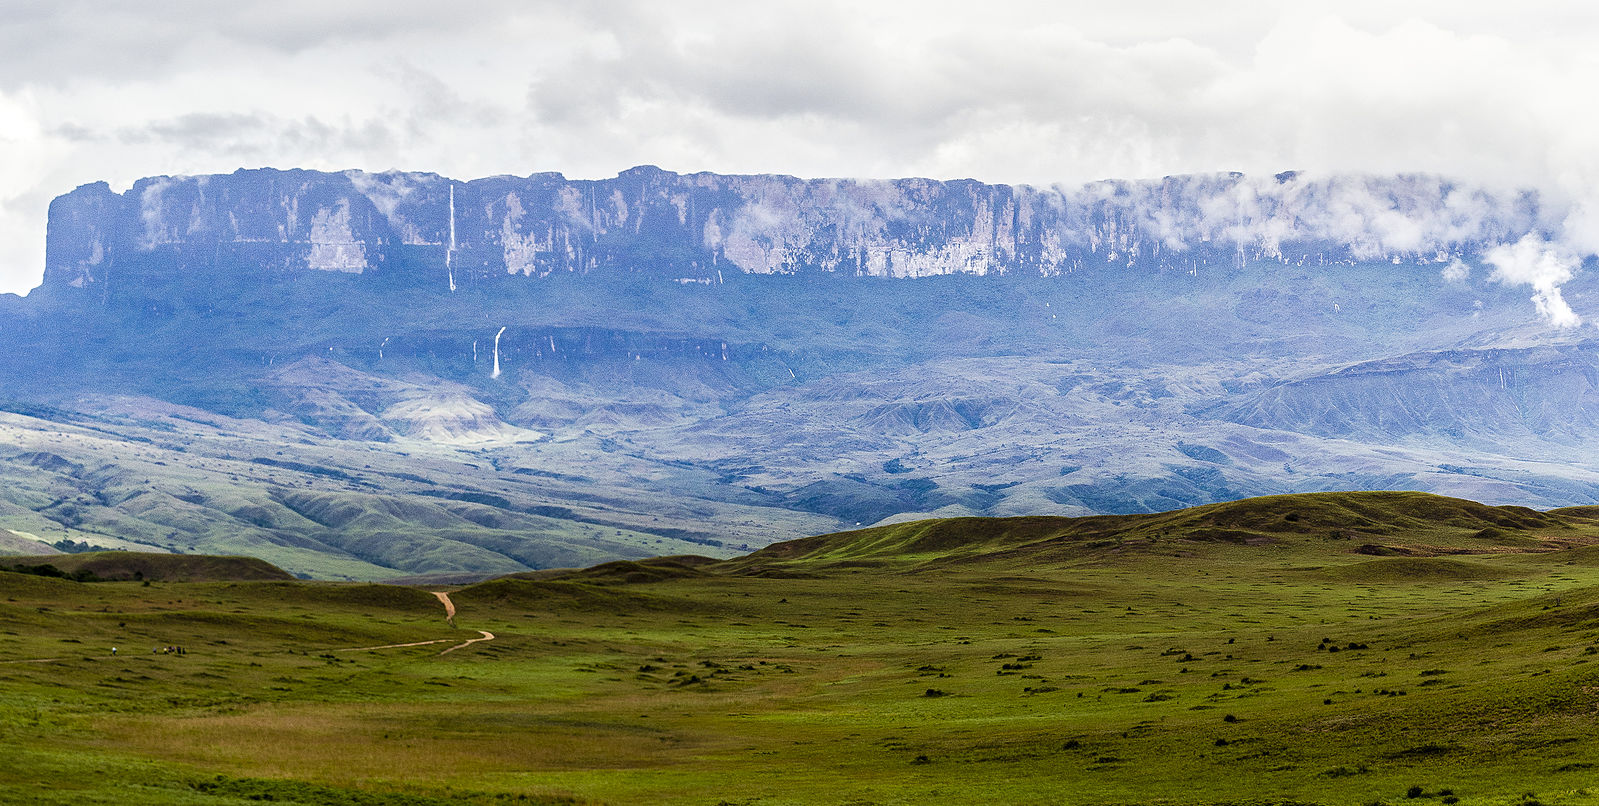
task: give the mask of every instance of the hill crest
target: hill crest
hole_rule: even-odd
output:
[[[264,560],[241,556],[187,555],[124,551],[108,551],[70,554],[0,557],[0,570],[9,570],[19,566],[29,568],[50,566],[70,576],[80,574],[98,581],[216,582],[229,581],[283,581],[296,579],[293,575]]]
[[[960,518],[918,521],[810,537],[775,544],[718,566],[736,573],[759,573],[776,569],[888,566],[905,569],[977,562],[1078,561],[1109,550],[1122,551],[1133,548],[1198,549],[1208,544],[1258,547],[1307,542],[1326,552],[1384,555],[1429,556],[1559,548],[1599,540],[1599,513],[1585,507],[1543,512],[1516,506],[1493,506],[1415,491],[1308,493],[1260,497],[1152,514],[1070,517]]]

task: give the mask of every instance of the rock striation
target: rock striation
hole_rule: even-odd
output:
[[[1262,178],[1230,173],[1046,187],[987,184],[974,181],[802,179],[775,175],[680,174],[642,165],[605,180],[570,180],[555,172],[459,181],[434,174],[244,170],[226,175],[146,178],[119,195],[103,182],[86,185],[54,200],[50,208],[45,285],[84,288],[139,277],[221,271],[268,274],[304,271],[386,273],[415,285],[445,289],[494,278],[608,271],[650,272],[684,282],[716,283],[727,273],[832,273],[878,277],[997,273],[1047,276],[1105,268],[1195,272],[1264,260],[1297,265],[1448,262],[1531,233],[1549,233],[1559,220],[1534,194],[1465,186],[1431,175],[1313,177],[1292,172]]]

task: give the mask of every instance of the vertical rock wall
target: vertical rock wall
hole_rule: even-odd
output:
[[[646,165],[607,180],[580,181],[549,173],[458,182],[434,174],[242,170],[229,175],[145,178],[120,195],[103,183],[85,185],[51,203],[45,284],[86,288],[107,281],[118,265],[143,271],[260,273],[310,271],[406,273],[425,285],[509,275],[536,277],[558,272],[645,271],[684,281],[710,282],[723,273],[831,272],[888,277],[994,272],[1051,275],[1098,267],[1194,272],[1256,260],[1326,264],[1380,261],[1423,263],[1445,261],[1555,226],[1533,195],[1463,187],[1433,176],[1246,177],[1236,174],[1181,176],[1155,181],[1107,181],[1069,188],[991,185],[968,180],[805,180],[783,176],[680,175]],[[455,241],[450,243],[452,185]]]

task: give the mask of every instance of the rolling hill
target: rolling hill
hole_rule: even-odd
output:
[[[197,582],[294,580],[291,574],[259,559],[250,557],[224,557],[204,555],[180,555],[122,551],[109,551],[37,556],[0,556],[0,566],[9,569],[26,569],[37,574],[41,568],[52,568],[68,575],[82,574],[98,581],[136,581]]]
[[[780,543],[739,558],[661,557],[518,574],[450,590],[452,621],[431,588],[301,581],[81,582],[0,571],[0,749],[17,762],[0,769],[0,801],[41,803],[393,803],[699,804],[708,802],[1157,803],[1188,806],[1252,803],[1594,804],[1591,717],[1599,699],[1599,525],[1591,508],[1543,512],[1412,493],[1328,493],[1270,497],[1155,514],[1077,518],[949,519],[887,526]]]
[[[1021,569],[1103,561],[1120,554],[1193,556],[1216,546],[1245,546],[1297,556],[1396,555],[1420,557],[1550,551],[1599,541],[1599,521],[1590,507],[1542,512],[1515,506],[1492,507],[1470,501],[1414,492],[1353,492],[1270,496],[1154,514],[1068,518],[961,518],[910,522],[783,542],[715,566],[739,574],[774,568],[818,569],[878,566],[900,570],[937,572],[955,566],[1003,564]]]

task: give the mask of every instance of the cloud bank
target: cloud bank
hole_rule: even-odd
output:
[[[577,177],[602,177],[643,162],[683,171],[778,172],[807,176],[964,178],[1041,185],[1236,170],[1264,179],[1280,171],[1438,174],[1502,193],[1533,187],[1561,214],[1553,249],[1574,259],[1599,251],[1599,111],[1580,101],[1599,80],[1599,12],[1582,3],[1547,3],[1510,13],[1499,4],[1462,2],[1152,2],[1122,11],[1090,2],[771,2],[603,0],[587,3],[462,0],[445,8],[412,0],[172,2],[138,10],[115,0],[19,0],[0,26],[0,291],[24,292],[40,279],[48,199],[90,180],[125,187],[141,175],[213,173],[254,166],[427,170],[462,177],[555,170]],[[1540,257],[1524,272],[1517,242],[1494,264],[1499,281],[1528,283],[1551,322],[1568,312]],[[1403,241],[1407,223],[1389,220],[1382,230]]]

